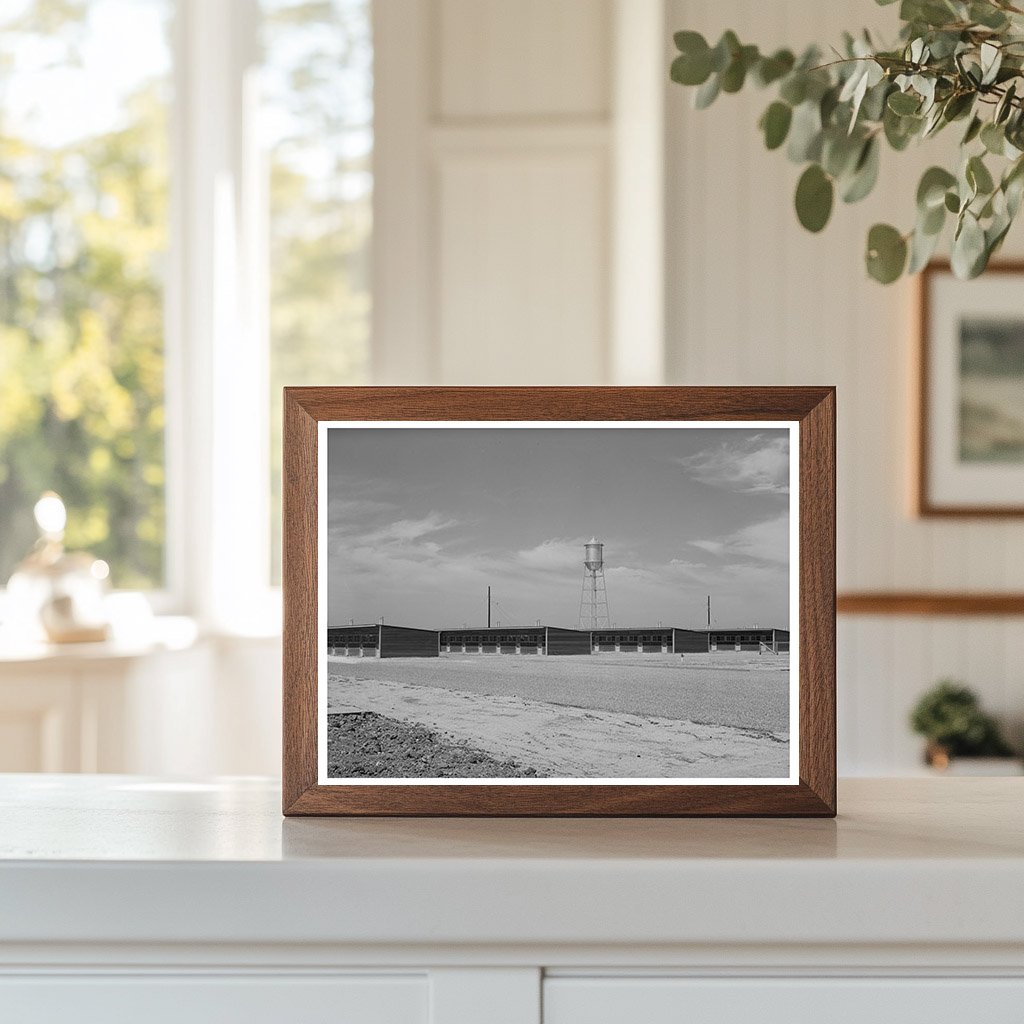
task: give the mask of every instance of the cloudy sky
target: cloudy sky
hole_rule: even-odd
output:
[[[376,622],[434,628],[486,625],[486,587],[493,587],[493,619],[504,625],[548,624],[574,627],[578,622],[584,542],[593,535],[604,542],[608,604],[613,624],[704,626],[706,596],[711,593],[714,626],[789,625],[789,440],[786,428],[340,428],[328,431],[328,624]]]

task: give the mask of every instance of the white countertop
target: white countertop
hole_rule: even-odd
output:
[[[1024,779],[847,780],[840,783],[838,820],[539,819],[282,819],[277,784],[240,778],[187,783],[125,776],[0,776],[0,942],[212,942],[321,943],[429,947],[562,944],[915,943],[1020,947],[1024,940]]]

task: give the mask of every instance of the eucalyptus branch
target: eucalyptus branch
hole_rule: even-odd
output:
[[[831,216],[837,194],[847,204],[866,198],[877,182],[883,143],[899,152],[959,121],[965,125],[958,167],[930,167],[917,188],[914,227],[905,232],[880,223],[869,230],[865,264],[870,275],[884,284],[923,268],[932,257],[949,219],[953,221],[952,267],[961,278],[979,275],[1001,245],[1024,199],[1024,27],[1014,16],[1024,17],[1024,10],[1008,0],[901,0],[899,11],[901,26],[897,48],[877,49],[866,32],[859,40],[847,34],[842,48],[831,48],[837,59],[822,62],[820,50],[812,47],[799,58],[787,49],[766,55],[728,30],[713,47],[699,33],[683,31],[674,36],[679,53],[672,65],[671,78],[683,85],[697,87],[696,106],[709,107],[721,93],[739,92],[749,81],[777,92],[758,122],[768,150],[784,147],[789,160],[804,166],[794,194],[799,223],[812,232],[823,230]],[[885,7],[895,0],[875,0]]]

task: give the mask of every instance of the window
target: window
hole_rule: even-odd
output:
[[[106,559],[116,586],[154,588],[164,584],[165,513],[163,272],[168,238],[168,124],[171,85],[170,0],[83,0],[74,4],[29,0],[8,0],[0,14],[0,518],[0,586],[36,539],[31,509],[43,490],[58,490],[70,510],[66,542]]]
[[[276,581],[280,559],[281,388],[286,385],[366,383],[368,373],[370,318],[370,247],[372,204],[372,38],[369,0],[262,0],[262,126],[269,167],[269,337],[271,520],[271,567]]]
[[[69,507],[68,544],[107,559],[115,587],[172,591],[172,603],[225,629],[273,629],[280,531],[280,389],[287,384],[365,382],[369,352],[373,45],[370,0],[9,0],[0,6],[0,524],[0,587],[35,539],[30,509],[45,488],[59,491]]]

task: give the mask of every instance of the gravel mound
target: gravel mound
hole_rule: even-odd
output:
[[[400,722],[372,712],[329,714],[327,745],[329,778],[499,778],[536,777],[541,773],[510,760],[499,760],[451,737],[415,724]]]

